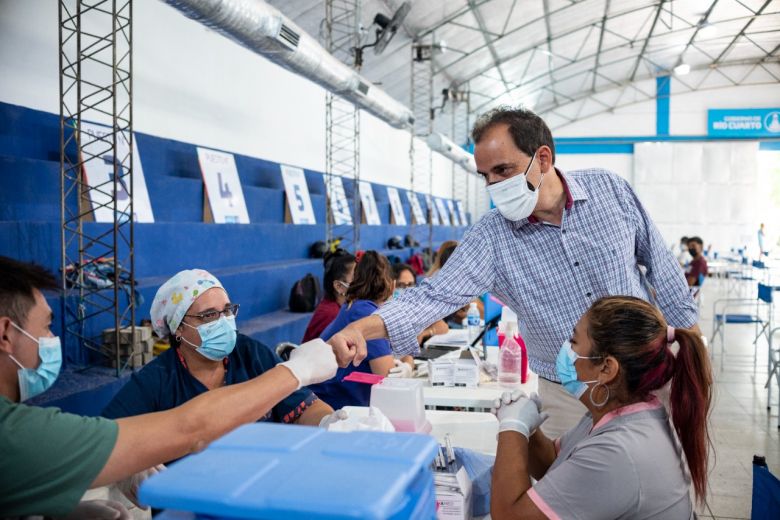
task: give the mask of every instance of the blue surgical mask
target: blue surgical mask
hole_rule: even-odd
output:
[[[18,382],[20,393],[20,401],[25,401],[44,392],[52,386],[59,374],[62,362],[61,342],[59,337],[42,337],[36,340],[33,336],[11,321],[14,327],[32,340],[38,343],[38,355],[41,361],[36,369],[26,368],[12,356],[8,356],[19,366],[18,375]]]
[[[590,356],[580,356],[573,351],[570,341],[566,340],[563,344],[558,354],[556,361],[556,370],[559,378],[565,390],[578,399],[579,399],[588,388],[588,384],[597,382],[597,380],[587,381],[579,381],[575,366],[576,359],[598,359],[598,357]]]
[[[182,337],[182,340],[194,347],[197,352],[208,359],[215,361],[219,361],[230,355],[234,349],[237,335],[236,330],[235,316],[226,317],[222,315],[218,320],[195,327],[183,322],[186,325],[197,330],[201,339],[201,345],[197,346],[189,342]]]
[[[406,289],[396,288],[393,292],[392,299],[397,299],[404,293],[402,292]]]

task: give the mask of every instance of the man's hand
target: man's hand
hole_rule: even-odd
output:
[[[327,342],[332,348],[338,362],[339,367],[343,368],[348,366],[351,361],[356,367],[366,358],[367,354],[366,340],[360,331],[349,326],[332,336]]]

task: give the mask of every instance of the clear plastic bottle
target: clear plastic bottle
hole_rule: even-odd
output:
[[[516,338],[518,335],[516,323],[509,322],[506,327],[505,339],[499,351],[498,370],[498,382],[502,387],[511,388],[515,388],[521,384],[521,378],[523,359],[523,354],[522,349]]]
[[[480,314],[476,302],[470,303],[467,315],[468,338],[469,346],[473,343],[479,335],[480,331]]]

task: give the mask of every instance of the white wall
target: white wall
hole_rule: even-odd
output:
[[[134,127],[136,131],[321,171],[325,168],[325,91],[320,87],[279,67],[185,17],[159,0],[137,0],[134,4]],[[50,0],[0,0],[0,101],[58,113],[58,5]],[[364,111],[361,117],[361,177],[366,180],[409,188],[409,132],[391,127]],[[435,153],[433,195],[450,196],[450,162]]]
[[[556,167],[563,171],[591,168],[603,168],[614,172],[630,182],[632,181],[633,167],[633,154],[566,154],[556,153]]]

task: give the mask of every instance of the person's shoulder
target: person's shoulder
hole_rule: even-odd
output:
[[[375,302],[368,300],[355,300],[349,309],[351,319],[354,319],[358,317],[364,317],[373,314],[379,307]]]
[[[623,186],[628,185],[628,181],[617,173],[613,171],[603,168],[587,168],[583,169],[571,170],[563,172],[565,178],[572,179],[581,184],[586,185],[590,185],[600,183],[606,183]]]
[[[239,333],[238,332],[235,346],[229,357],[230,362],[239,362],[247,365],[251,364],[252,359],[261,361],[266,370],[270,368],[269,363],[271,366],[275,365],[274,353],[269,346],[249,336]]]

